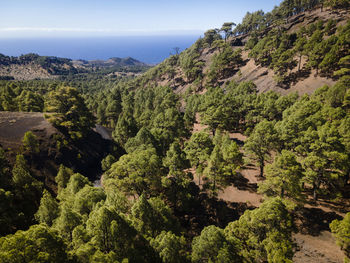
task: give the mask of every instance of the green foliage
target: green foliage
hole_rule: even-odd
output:
[[[121,213],[126,213],[130,210],[131,204],[124,193],[122,193],[117,183],[113,180],[108,180],[103,182],[104,191],[106,195],[106,199],[105,204],[109,206],[114,208]]]
[[[60,165],[59,170],[56,177],[55,178],[55,182],[57,183],[58,189],[59,191],[64,188],[66,188],[67,185],[69,181],[71,176],[74,174],[73,170],[62,165]]]
[[[209,29],[211,30],[206,31],[204,34],[203,42],[208,45],[209,49],[211,47],[213,43],[217,40],[220,40],[221,38],[220,34],[218,34],[217,30],[213,29]]]
[[[328,6],[334,8],[348,8],[350,5],[348,1],[346,0],[325,0],[324,2],[325,6]]]
[[[302,163],[305,170],[305,180],[313,186],[313,194],[314,200],[317,200],[321,185],[328,187],[332,185],[332,182],[340,179],[343,175],[343,168],[347,160],[347,156],[344,152],[344,147],[341,143],[339,133],[336,127],[329,124],[325,124],[316,130],[308,129],[304,136],[304,143],[296,148],[304,158]]]
[[[101,188],[97,188],[89,185],[85,185],[76,195],[74,198],[73,209],[83,216],[86,215],[86,216],[90,214],[98,203],[105,200],[106,199],[106,195],[102,189]]]
[[[227,239],[223,230],[212,225],[204,228],[199,236],[194,238],[192,244],[192,253],[191,257],[193,262],[242,262],[242,259],[238,256],[240,248],[237,245],[236,241],[233,242],[234,238]]]
[[[312,188],[316,200],[319,194],[337,195],[344,190],[350,175],[350,121],[349,117],[350,101],[348,70],[349,66],[349,23],[337,27],[337,20],[319,21],[299,30],[286,30],[285,21],[290,25],[289,17],[323,4],[336,8],[346,8],[344,1],[303,1],[285,0],[270,13],[259,11],[247,14],[241,23],[232,31],[233,23],[225,23],[221,29],[210,30],[190,48],[169,58],[143,75],[130,80],[104,76],[102,72],[90,75],[83,74],[52,81],[0,81],[0,110],[21,111],[45,111],[51,111],[49,118],[57,127],[75,139],[85,136],[94,125],[93,111],[99,123],[113,129],[113,139],[128,152],[117,161],[116,155],[108,155],[102,162],[102,187],[93,187],[89,179],[62,165],[55,179],[58,187],[57,199],[41,187],[21,154],[17,156],[12,172],[4,152],[0,148],[0,235],[27,228],[37,220],[42,224],[0,239],[0,262],[68,262],[76,260],[80,262],[249,262],[290,262],[293,256],[292,229],[292,214],[287,208],[288,201],[281,197],[303,202],[304,188]],[[263,176],[265,162],[276,153],[275,161],[267,167],[264,181],[259,184],[259,191],[268,197],[259,208],[246,212],[236,221],[230,223],[224,230],[210,224],[225,225],[221,218],[215,216],[221,208],[213,196],[219,189],[231,185],[243,163],[241,149],[224,131],[239,132],[249,136],[244,143],[244,154],[257,161]],[[283,96],[275,92],[260,92],[253,82],[220,82],[231,78],[243,63],[241,49],[236,49],[240,39],[249,39],[245,47],[258,66],[264,66],[274,70],[277,82],[284,87],[315,70],[323,77],[333,77],[340,80],[332,87],[325,86],[310,95],[299,98],[297,94]],[[334,221],[330,227],[348,257],[348,214],[343,221]],[[37,141],[32,133],[26,133],[23,142],[28,161],[39,149]],[[19,58],[24,63],[36,62],[47,68],[54,59],[30,54]],[[189,134],[199,113],[201,123],[208,126],[213,135],[203,132]],[[199,179],[205,174],[206,184],[200,189],[193,182],[193,176],[187,169],[193,166]],[[172,90],[185,85],[191,89],[180,97]],[[214,53],[208,73],[202,71],[209,55]],[[0,55],[0,64],[10,64],[12,58]],[[171,87],[156,86],[171,79]],[[246,35],[231,40],[231,35]],[[50,188],[50,177],[44,180]],[[204,87],[205,95],[197,94]],[[225,42],[219,33],[225,34]]]
[[[184,116],[184,121],[185,127],[189,130],[191,130],[193,127],[194,122],[195,124],[196,118],[196,113],[198,112],[200,103],[200,96],[197,94],[193,94],[185,97],[186,106]]]
[[[105,171],[109,170],[114,162],[116,162],[116,158],[112,155],[110,154],[106,156],[101,162],[101,166],[103,171]]]
[[[4,149],[0,146],[0,188],[4,188],[8,186],[10,180],[9,179],[9,165],[7,160],[6,157]]]
[[[190,159],[191,166],[196,168],[197,175],[199,180],[199,184],[200,184],[200,180],[202,173],[203,175],[204,170],[207,165],[207,161],[213,148],[213,144],[211,139],[209,135],[207,133],[203,132],[196,132],[198,133],[193,133],[190,139],[190,140],[185,143],[185,148],[184,150],[188,159],[189,161]]]
[[[201,119],[201,123],[208,125],[214,134],[217,128],[221,129],[225,128],[225,121],[227,117],[226,112],[227,108],[223,101],[225,95],[222,89],[218,87],[219,88],[215,88],[209,89],[202,99],[201,102],[201,107],[203,110],[200,115]]]
[[[259,184],[259,189],[257,190],[261,193],[264,193],[268,196],[279,196],[282,198],[289,197],[295,200],[300,200],[302,191],[301,186],[301,180],[303,177],[303,172],[301,164],[297,160],[295,154],[291,152],[286,150],[282,150],[282,153],[275,158],[273,164],[267,166],[266,171],[266,180]]]
[[[200,54],[198,48],[198,46],[199,42],[197,41],[193,46],[181,54],[180,59],[180,66],[184,72],[185,75],[188,81],[191,82],[198,78],[202,77],[202,69],[204,65],[204,62],[199,59],[200,58]]]
[[[280,140],[282,141],[285,147],[289,149],[293,149],[300,143],[300,139],[305,131],[310,127],[314,129],[319,125],[323,123],[323,120],[320,111],[322,106],[320,102],[309,97],[305,95],[293,105],[287,109],[283,113],[283,121],[276,123],[276,130],[278,131]]]
[[[105,181],[111,179],[115,181],[123,192],[129,194],[135,194],[140,195],[145,192],[146,193],[156,193],[159,189],[161,185],[161,177],[163,174],[161,167],[161,160],[157,154],[154,148],[149,148],[147,149],[137,150],[129,154],[123,155],[117,162],[112,165],[111,169],[107,171],[104,177]]]
[[[16,158],[16,162],[13,168],[12,173],[13,177],[12,179],[14,184],[20,187],[24,187],[24,186],[32,183],[33,181],[34,180],[30,174],[26,161],[23,155],[17,155]]]
[[[59,213],[58,207],[58,203],[57,202],[47,190],[44,190],[43,195],[40,201],[40,205],[38,210],[35,215],[36,220],[40,223],[43,223],[49,226],[51,226],[53,222],[53,220],[57,218]]]
[[[280,198],[275,198],[266,201],[257,209],[245,212],[240,218],[240,219],[229,224],[225,229],[225,234],[227,238],[235,238],[239,243],[239,253],[243,258],[249,262],[288,262],[292,262],[293,253],[292,238],[292,223],[291,216]]]
[[[63,204],[60,208],[59,216],[54,222],[53,226],[67,242],[72,242],[73,238],[73,229],[82,223],[82,219],[80,215],[71,208],[70,208],[68,204]]]
[[[223,89],[219,87],[215,88],[209,88],[205,94],[201,96],[201,103],[198,108],[201,119],[201,123],[208,125],[214,135],[216,129],[231,131],[236,131],[243,132],[244,130],[253,128],[257,121],[265,118],[272,119],[275,117],[280,118],[281,112],[288,106],[287,100],[275,101],[277,94],[272,92],[265,94],[264,93],[257,95],[256,85],[252,82],[242,82],[238,84],[232,81]],[[285,105],[281,105],[282,101]]]
[[[12,235],[0,238],[0,262],[45,262],[77,262],[67,253],[67,249],[66,245],[57,233],[44,225],[34,225],[26,231],[19,231]]]
[[[297,54],[299,58],[298,67],[298,71],[300,71],[301,67],[301,61],[302,57],[305,53],[305,45],[307,44],[307,40],[305,36],[299,31],[298,37],[296,41],[295,42],[294,50],[296,54]]]
[[[158,114],[154,119],[152,124],[153,128],[152,127],[151,132],[156,140],[158,141],[158,147],[163,155],[168,149],[170,145],[174,140],[176,138],[186,135],[186,132],[181,114],[176,108],[168,108],[163,112]]]
[[[75,173],[69,177],[68,183],[67,183],[65,188],[61,189],[58,190],[60,190],[57,197],[60,200],[69,200],[73,197],[82,189],[87,185],[92,185],[90,181],[85,177],[79,173]],[[69,173],[72,172],[68,170],[68,174]]]
[[[29,131],[25,133],[23,138],[22,141],[25,152],[26,151],[30,153],[39,153],[39,143],[36,136],[30,131]]]
[[[16,98],[19,112],[20,111],[29,112],[42,112],[44,107],[44,102],[43,98],[40,94],[33,92],[29,90],[23,90],[17,98]]]
[[[11,233],[11,231],[18,222],[15,221],[19,218],[16,210],[17,210],[15,206],[14,199],[14,195],[11,191],[7,191],[4,189],[0,188],[0,234],[3,235]]]
[[[89,234],[93,237],[92,240],[93,244],[99,248],[103,252],[118,251],[122,255],[126,253],[125,249],[128,249],[127,243],[130,242],[128,238],[129,234],[132,238],[133,231],[128,225],[118,214],[113,208],[109,208],[105,206],[101,206],[100,208],[95,210],[90,216],[87,222],[87,230]]]
[[[44,107],[44,101],[42,92],[37,88],[28,87],[21,83],[14,83],[11,81],[5,81],[0,83],[0,110],[13,111],[38,112],[42,112]]]
[[[330,225],[331,230],[337,241],[337,243],[345,253],[345,262],[350,261],[350,213],[347,213],[344,218],[343,220],[334,220]]]
[[[115,129],[113,132],[113,138],[123,147],[128,140],[128,139],[133,137],[135,136],[137,132],[137,128],[136,123],[132,115],[131,114],[122,112],[118,119]]]
[[[260,176],[264,175],[265,160],[269,158],[271,152],[275,147],[277,141],[277,137],[276,132],[274,128],[274,122],[270,122],[265,120],[256,125],[252,133],[249,137],[245,142],[244,148],[253,160],[257,161],[260,168]]]
[[[61,128],[68,133],[73,140],[80,139],[86,135],[94,125],[94,118],[87,108],[82,97],[80,95],[77,89],[62,86],[52,91],[48,94],[48,98],[46,102],[46,110],[53,113],[47,115],[48,120],[58,127]]]
[[[268,67],[274,69],[276,81],[281,84],[290,82],[295,80],[295,76],[298,76],[302,69],[301,66],[303,56],[307,56],[307,62],[303,67],[304,72],[308,69],[316,69],[316,76],[321,69],[321,74],[330,77],[334,74],[336,76],[346,75],[348,64],[346,59],[339,61],[343,58],[349,55],[348,40],[350,25],[348,22],[345,26],[340,26],[336,29],[336,24],[333,20],[329,20],[324,27],[323,20],[311,24],[306,28],[301,27],[297,33],[288,34],[285,29],[279,28],[272,30],[258,41],[254,41],[254,46],[252,45],[254,37],[247,47],[251,49],[249,56],[254,59],[256,64]],[[286,5],[283,10],[287,12],[286,14],[293,14],[293,3],[291,8],[290,6],[291,1],[284,1],[281,6]],[[292,73],[292,69],[298,64],[298,74]],[[298,63],[295,59],[296,54],[298,57]]]
[[[223,49],[219,49],[219,53],[214,55],[212,61],[210,68],[210,70],[208,73],[209,83],[216,83],[218,79],[224,79],[228,77],[232,76],[236,69],[241,65],[243,61],[242,56],[242,51],[241,49],[237,49],[233,50],[231,46],[229,44],[225,44],[222,48]]]
[[[220,30],[220,31],[224,33],[225,37],[225,42],[226,42],[228,38],[232,33],[232,27],[235,26],[236,26],[236,24],[232,22],[225,22],[222,26]]]
[[[138,131],[138,132],[135,137],[129,139],[125,145],[124,147],[127,152],[130,153],[138,149],[144,149],[151,148],[156,146],[156,141],[154,137],[150,131],[147,128],[143,127]]]
[[[186,243],[185,238],[181,236],[182,237],[177,236],[170,231],[166,232],[167,231],[163,231],[155,238],[151,240],[151,246],[158,252],[160,257],[164,263],[178,263],[187,262],[185,251],[185,247]]]
[[[169,169],[169,175],[174,177],[179,180],[181,180],[180,178],[182,177],[184,172],[183,171],[184,169],[189,168],[189,164],[185,154],[181,147],[179,141],[176,141],[171,144],[169,149],[166,154],[165,158],[163,160],[163,165]]]
[[[237,25],[238,26],[234,29],[233,34],[245,34],[254,31],[258,30],[258,31],[263,29],[266,28],[266,21],[264,17],[265,13],[261,10],[252,13],[248,12],[247,12],[245,16],[243,18],[241,23]]]
[[[204,174],[208,177],[211,190],[215,193],[219,188],[223,188],[229,186],[234,178],[238,170],[243,163],[242,154],[239,150],[239,148],[235,142],[230,140],[228,134],[216,134],[214,141],[215,146],[212,152],[208,161],[208,165],[204,171]]]
[[[15,229],[20,229],[27,228],[34,223],[34,214],[37,210],[39,206],[39,202],[42,194],[42,183],[35,179],[31,174],[31,172],[23,155],[17,155],[15,163],[11,172],[10,167],[5,158],[4,151],[0,148],[0,174],[1,178],[0,183],[0,219],[1,223],[0,232],[1,235],[6,234],[13,233]]]
[[[152,237],[154,238],[158,235],[165,230],[170,230],[176,233],[179,229],[179,225],[176,219],[173,215],[171,209],[158,197],[150,198],[148,201],[145,196],[141,195],[139,199],[135,203],[132,208],[131,211],[133,219],[133,224],[135,228],[141,233],[146,236]]]

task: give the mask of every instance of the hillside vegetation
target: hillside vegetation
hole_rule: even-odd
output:
[[[350,36],[349,2],[345,0],[299,1],[286,0],[268,14],[261,11],[247,14],[239,25],[227,21],[220,29],[209,30],[187,50],[168,59],[139,76],[110,78],[109,73],[78,75],[59,80],[40,80],[24,81],[4,80],[0,82],[0,107],[8,123],[22,127],[24,122],[14,119],[18,112],[38,112],[53,133],[43,136],[35,125],[16,137],[18,147],[9,147],[5,140],[12,135],[0,136],[0,236],[0,262],[246,262],[348,262],[350,258],[350,78],[349,74]],[[103,173],[98,186],[91,181],[98,177],[89,175],[97,165],[87,158],[103,140],[91,131],[96,123],[109,129],[113,140],[106,144],[98,157]],[[63,158],[50,159],[58,170],[54,178],[44,172],[38,176],[38,168],[51,152]],[[100,67],[107,62],[91,62],[90,67]]]
[[[99,75],[114,74],[118,75],[118,73],[124,75],[127,73],[137,74],[149,68],[148,65],[132,58],[111,58],[108,60],[93,60],[89,61],[83,60],[73,60],[65,58],[61,58],[52,56],[41,56],[31,53],[15,57],[6,56],[0,53],[0,79],[5,80],[22,80],[45,79],[55,79],[59,78],[64,79],[68,76],[85,76],[92,73]]]

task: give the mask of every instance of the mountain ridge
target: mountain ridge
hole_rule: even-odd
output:
[[[149,67],[149,65],[130,57],[123,58],[113,57],[107,60],[74,60],[67,58],[63,58],[52,56],[42,56],[33,53],[29,53],[18,57],[7,56],[0,53],[0,79],[17,80],[48,79],[55,79],[61,76],[72,75],[83,73],[89,73],[98,71],[101,69],[106,69],[110,71],[109,73],[116,72],[138,71]]]
[[[336,82],[336,78],[322,74],[316,74],[316,68],[307,68],[308,57],[304,54],[301,60],[301,68],[306,70],[305,76],[294,77],[293,73],[298,72],[298,62],[289,70],[290,78],[289,83],[278,83],[276,74],[273,69],[265,65],[260,65],[255,62],[253,57],[248,57],[251,49],[247,47],[249,41],[256,33],[259,40],[270,33],[271,27],[258,32],[244,33],[228,37],[224,44],[228,43],[234,51],[240,48],[243,62],[235,68],[228,68],[230,76],[226,76],[217,80],[215,84],[221,86],[233,80],[238,82],[245,81],[253,81],[257,86],[260,92],[271,90],[284,94],[296,91],[302,94],[306,93],[310,94],[316,89],[324,85],[332,85]],[[180,54],[171,56],[138,78],[134,82],[143,86],[150,86],[154,85],[169,86],[177,93],[183,93],[191,88],[198,92],[213,84],[208,82],[208,74],[213,61],[214,56],[220,53],[221,46],[215,46],[215,40],[211,46],[205,46],[200,42],[205,42],[207,37],[205,36],[191,46]],[[345,10],[336,10],[328,8],[317,8],[296,14],[288,18],[289,19],[279,26],[285,34],[291,35],[296,34],[302,28],[315,24],[319,21],[323,21],[324,24],[333,19],[337,28],[345,26],[350,17],[349,13]],[[185,75],[188,66],[189,70],[197,71],[195,79]],[[192,57],[190,61],[185,61],[187,57]],[[208,30],[207,33],[214,30]],[[292,56],[296,58],[296,54]]]

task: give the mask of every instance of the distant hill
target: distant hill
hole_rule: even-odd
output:
[[[149,68],[150,66],[144,63],[130,57],[124,58],[111,58],[107,60],[94,60],[90,61],[82,60],[73,60],[66,58],[62,58],[51,56],[39,56],[38,54],[31,53],[17,57],[7,56],[0,53],[0,79],[11,80],[11,79],[20,80],[45,79],[54,79],[63,76],[88,73],[97,72],[103,74],[108,74],[118,72],[130,72],[137,73]]]
[[[77,66],[94,67],[102,67],[106,68],[111,67],[121,67],[142,66],[146,66],[148,65],[135,59],[131,57],[122,58],[114,57],[107,60],[88,60],[90,61],[84,60],[75,60],[73,61],[73,65]]]

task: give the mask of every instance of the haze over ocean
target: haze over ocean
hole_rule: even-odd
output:
[[[98,59],[107,59],[113,57],[132,57],[146,63],[153,64],[159,63],[169,56],[170,54],[175,52],[172,48],[179,47],[181,51],[191,46],[201,35],[188,35],[176,36],[172,35],[170,36],[124,36],[102,37],[83,37],[37,38],[6,38],[0,39],[0,53],[9,56],[18,56],[29,53],[36,53],[45,56],[54,56],[75,59],[93,60]]]

